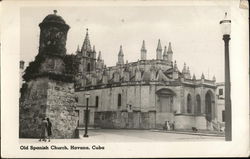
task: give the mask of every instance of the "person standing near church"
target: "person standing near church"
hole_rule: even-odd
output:
[[[41,134],[39,142],[40,141],[45,141],[46,142],[47,135],[47,131],[48,123],[46,119],[44,117],[41,124]]]
[[[52,135],[52,124],[49,119],[48,117],[47,120],[48,124],[47,127],[48,141],[49,143],[50,141],[50,139]]]

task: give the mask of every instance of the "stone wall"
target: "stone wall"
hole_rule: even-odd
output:
[[[191,128],[196,126],[195,116],[186,114],[185,115],[183,114],[184,115],[179,115],[175,116],[175,129],[193,129]]]
[[[162,113],[164,112],[160,113],[158,112],[156,115],[156,128],[161,129],[165,126],[165,122],[168,121],[172,123],[174,120],[174,114],[172,113]]]
[[[113,111],[105,111],[103,112],[95,112],[95,125],[101,128],[112,128],[121,129],[125,128],[130,129],[148,129],[155,128],[155,113],[154,111],[150,112],[133,112]]]
[[[205,117],[205,115],[199,115],[201,116],[197,116],[195,117],[196,123],[196,127],[197,129],[201,129],[206,130],[207,128],[207,121]]]
[[[79,118],[78,114],[76,111],[76,104],[73,83],[67,83],[56,81],[50,81],[48,85],[48,92],[47,105],[46,114],[51,120],[53,127],[53,133],[55,138],[72,138],[76,137],[75,134],[75,130],[76,130]]]
[[[47,117],[50,118],[52,125],[52,130],[53,138],[70,138],[75,137],[75,130],[77,126],[78,120],[78,114],[75,110],[75,103],[74,88],[72,83],[67,83],[54,81],[47,78],[37,78],[27,83],[27,87],[23,93],[20,100],[19,123],[19,138],[39,138],[41,133],[40,125],[43,117]]]
[[[42,119],[42,118],[46,116],[47,95],[48,81],[47,79],[36,79],[38,80],[33,80],[27,83],[27,86],[22,95],[20,99],[19,116],[19,137],[24,138],[36,138],[40,137],[40,131],[41,133],[40,127]]]

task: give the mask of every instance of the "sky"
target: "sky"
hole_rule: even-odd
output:
[[[119,46],[123,45],[124,60],[130,62],[137,61],[140,57],[140,51],[143,39],[145,41],[147,52],[147,59],[156,59],[156,50],[158,39],[160,39],[162,47],[167,46],[171,41],[173,53],[173,59],[177,61],[178,68],[181,71],[185,62],[190,69],[192,75],[195,74],[196,78],[200,78],[203,72],[207,80],[210,79],[215,75],[217,83],[224,81],[224,45],[220,28],[219,21],[223,19],[226,11],[230,17],[230,10],[226,7],[204,6],[90,6],[86,7],[27,7],[21,8],[21,28],[21,37],[20,41],[21,45],[21,59],[27,63],[33,61],[35,57],[38,53],[40,29],[38,25],[48,14],[52,14],[54,9],[58,10],[57,14],[63,17],[63,18],[70,27],[68,34],[66,47],[67,49],[67,54],[74,54],[79,44],[81,48],[88,27],[91,45],[95,45],[96,51],[101,51],[104,61],[107,66],[111,66],[115,65],[118,59]]]

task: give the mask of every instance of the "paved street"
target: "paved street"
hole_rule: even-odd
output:
[[[102,142],[161,142],[168,141],[170,142],[181,141],[179,142],[186,141],[194,142],[199,141],[224,141],[224,137],[213,136],[195,135],[187,134],[183,134],[169,133],[161,131],[153,130],[125,130],[103,129],[98,129],[96,130],[89,130],[89,137],[87,138],[73,139],[53,139],[52,138],[51,143],[79,143],[84,142],[84,143],[88,142],[90,143],[97,142],[95,143]],[[39,143],[38,139],[20,139],[20,143]]]

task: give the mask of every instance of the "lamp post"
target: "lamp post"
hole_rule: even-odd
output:
[[[230,93],[231,95],[230,82],[230,74],[229,55],[229,45],[231,29],[231,20],[227,19],[227,13],[225,13],[225,19],[220,21],[220,25],[222,30],[223,37],[225,48],[225,86],[225,135],[226,141],[231,141],[232,139],[232,131],[231,112],[231,100]]]
[[[85,94],[86,103],[85,118],[85,132],[84,137],[88,137],[88,126],[89,112],[88,106],[89,104],[89,100],[90,94],[91,93],[87,92]]]

